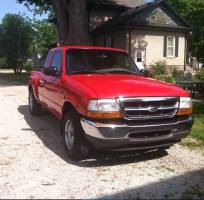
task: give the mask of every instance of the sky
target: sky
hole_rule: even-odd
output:
[[[16,0],[0,0],[0,24],[2,20],[2,19],[5,15],[5,14],[9,13],[16,14],[14,13],[18,14],[20,12],[21,14],[25,14],[25,16],[27,16],[32,19],[34,16],[32,12],[28,11],[28,9],[22,4],[16,3]],[[44,15],[42,16],[36,16],[37,19],[43,19],[47,17]]]
[[[21,14],[25,14],[25,16],[27,16],[32,19],[34,17],[32,12],[28,11],[28,9],[22,4],[16,3],[16,0],[0,0],[0,24],[2,20],[2,18],[6,15],[4,14],[10,13],[14,13],[12,14],[17,13],[17,15],[20,11]],[[46,15],[42,15],[44,16],[36,16],[37,19],[42,19],[46,18]],[[149,2],[153,0],[151,0],[146,0],[146,2]]]

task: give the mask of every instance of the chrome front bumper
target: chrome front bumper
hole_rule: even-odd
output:
[[[90,121],[85,119],[81,119],[81,124],[88,140],[96,147],[101,149],[112,150],[121,150],[144,149],[148,149],[157,148],[165,146],[170,146],[178,142],[190,132],[193,124],[193,120],[191,116],[188,119],[172,123],[159,124],[151,125],[137,125],[117,124],[101,123]],[[166,130],[167,134],[163,134],[159,135],[155,134],[156,133],[165,132]],[[152,136],[152,132],[154,135]]]

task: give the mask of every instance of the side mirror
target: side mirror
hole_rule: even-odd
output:
[[[56,67],[48,67],[50,68],[45,68],[44,71],[45,74],[49,76],[59,76],[60,74],[60,73]]]
[[[146,69],[141,69],[140,72],[143,76],[148,77],[149,75],[149,71]]]

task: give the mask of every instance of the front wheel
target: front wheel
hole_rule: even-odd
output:
[[[73,110],[66,113],[63,119],[62,126],[62,132],[64,139],[65,148],[67,152],[69,158],[73,160],[80,160],[85,159],[88,155],[90,151],[90,146],[88,143],[88,142],[85,137],[84,132],[82,128],[80,123],[80,119],[77,113]]]

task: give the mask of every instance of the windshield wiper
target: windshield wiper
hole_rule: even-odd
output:
[[[103,72],[94,71],[88,70],[85,70],[81,71],[74,71],[69,74],[107,74],[109,73]]]
[[[102,73],[100,72],[107,73],[119,73],[117,72],[121,73],[134,74],[140,74],[138,73],[127,69],[121,68],[111,68],[107,69],[97,70],[97,72],[98,72]]]

